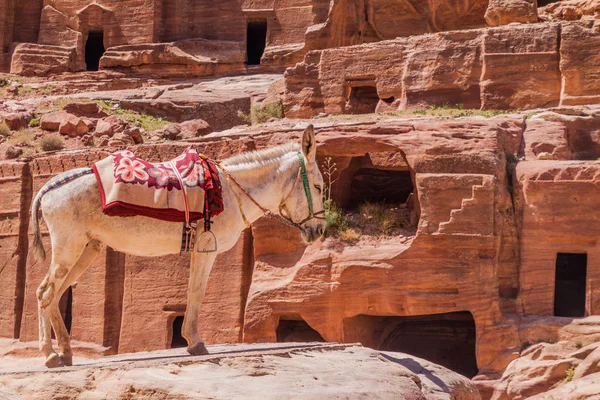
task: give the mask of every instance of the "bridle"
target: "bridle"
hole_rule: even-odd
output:
[[[242,187],[232,175],[222,167],[221,168],[227,179],[235,184],[245,196],[257,206],[265,216],[275,219],[284,224],[295,228],[302,229],[301,225],[312,219],[320,219],[325,220],[325,210],[314,212],[312,196],[305,162],[302,154],[298,151],[297,155],[300,167],[294,183],[288,195],[283,198],[279,206],[279,213],[275,214],[262,206]],[[301,221],[296,222],[282,212],[285,207],[285,202],[292,194],[297,183],[301,178],[308,206],[309,215]],[[248,227],[250,224],[244,214],[242,208],[241,199],[236,195],[242,218]]]

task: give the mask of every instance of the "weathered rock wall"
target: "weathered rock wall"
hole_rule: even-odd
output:
[[[299,62],[307,51],[353,45],[422,34],[485,27],[487,19],[492,25],[538,21],[535,3],[528,0],[516,0],[509,4],[484,0],[438,0],[426,2],[413,0],[391,1],[385,0],[337,1],[307,0],[227,0],[216,3],[205,0],[130,0],[118,2],[83,0],[36,1],[21,5],[13,0],[2,0],[8,3],[0,18],[0,26],[5,25],[6,36],[0,38],[6,51],[11,43],[13,48],[19,42],[29,42],[29,57],[23,57],[23,49],[13,55],[13,73],[44,75],[57,72],[53,65],[63,65],[64,71],[77,71],[85,69],[84,59],[89,32],[103,31],[105,49],[120,46],[120,53],[110,55],[111,61],[103,63],[103,68],[125,68],[137,73],[151,73],[164,76],[195,75],[224,75],[232,71],[225,69],[210,69],[212,63],[228,63],[218,52],[216,57],[198,55],[178,42],[194,39],[222,42],[237,42],[243,46],[238,56],[244,60],[237,65],[237,72],[246,70],[246,45],[263,41],[265,46],[259,67],[253,66],[249,69],[279,70]],[[48,48],[33,46],[36,44],[75,48],[77,61],[67,65]],[[265,23],[266,34],[248,30],[248,23]],[[136,46],[144,44],[159,55],[144,56]],[[131,68],[141,62],[147,69]],[[168,46],[154,46],[160,43],[173,43]],[[25,69],[25,65],[32,62],[35,66]],[[152,66],[161,63],[162,68]],[[40,56],[36,63],[34,55]],[[522,15],[527,7],[527,16]]]
[[[597,22],[587,21],[575,23],[516,25],[505,27],[437,33],[356,46],[310,52],[303,62],[286,71],[285,111],[287,117],[304,117],[321,113],[361,113],[446,105],[480,109],[529,109],[548,106],[598,103],[597,60],[599,35]]]
[[[368,123],[325,124],[317,129],[319,161],[331,156],[340,170],[340,179],[332,188],[333,198],[343,206],[353,184],[353,175],[361,168],[410,172],[414,193],[406,204],[412,218],[404,235],[361,240],[350,245],[332,237],[309,246],[301,242],[296,231],[269,220],[258,220],[231,251],[219,257],[212,273],[199,324],[203,337],[210,343],[283,341],[282,326],[298,340],[317,336],[329,341],[363,340],[370,343],[390,343],[395,338],[390,331],[378,331],[364,320],[423,316],[454,321],[460,331],[471,332],[459,321],[474,321],[472,351],[481,372],[492,377],[516,357],[522,341],[537,335],[532,323],[523,328],[523,315],[544,319],[544,331],[555,335],[566,319],[553,316],[556,253],[587,253],[586,315],[598,314],[599,301],[594,291],[598,275],[598,222],[600,210],[593,202],[598,189],[600,145],[597,110],[580,110],[581,115],[546,113],[528,120],[522,114],[491,118],[427,119],[413,120],[390,118]],[[173,334],[173,321],[185,311],[189,255],[154,258],[129,257],[106,249],[72,290],[72,338],[106,345],[108,353],[169,348]],[[2,294],[2,335],[35,341],[37,335],[35,290],[48,266],[27,260],[27,215],[32,194],[51,176],[73,167],[87,165],[105,154],[102,150],[44,156],[28,162],[0,164],[4,175],[0,188],[10,212],[3,232],[0,265],[8,264],[0,274],[1,287],[10,289]],[[198,144],[200,151],[216,159],[297,139],[302,130],[277,127],[239,133],[236,140],[202,139]],[[138,146],[133,150],[144,159],[166,160],[183,151],[184,144]],[[516,163],[518,155],[529,161]],[[305,323],[303,330],[292,329]]]
[[[486,26],[484,15],[488,6],[488,0],[467,0],[455,1],[439,0],[426,2],[415,0],[392,1],[384,0],[363,0],[359,1],[341,0],[334,0],[329,7],[325,21],[316,20],[314,25],[307,30],[306,46],[309,50],[330,48],[353,45],[408,36],[445,31],[476,28]]]

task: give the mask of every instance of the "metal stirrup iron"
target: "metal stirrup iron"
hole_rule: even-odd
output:
[[[208,198],[205,194],[204,209],[204,221],[203,232],[198,235],[197,239],[198,243],[202,237],[209,236],[208,240],[213,242],[215,246],[209,246],[212,248],[206,248],[202,250],[198,249],[197,248],[196,252],[201,253],[206,253],[217,252],[218,248],[216,236],[214,234],[211,230],[211,226],[212,222],[210,219],[210,208]]]

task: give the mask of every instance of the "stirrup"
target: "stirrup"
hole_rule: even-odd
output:
[[[210,249],[206,249],[200,250],[199,247],[196,250],[196,252],[201,253],[207,253],[216,252],[218,249],[217,243],[217,239],[213,232],[209,230],[201,233],[196,237],[196,245],[199,245],[203,236],[204,235],[208,234],[212,235],[212,239],[209,238],[209,242],[211,239],[214,244],[214,248]]]

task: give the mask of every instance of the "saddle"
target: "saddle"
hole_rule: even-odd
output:
[[[214,162],[199,154],[192,145],[182,154],[171,161],[159,163],[151,163],[138,158],[129,150],[119,151],[95,163],[91,166],[96,176],[101,197],[102,209],[105,214],[112,216],[144,216],[171,222],[187,222],[218,215],[223,211],[222,190],[217,168]]]

